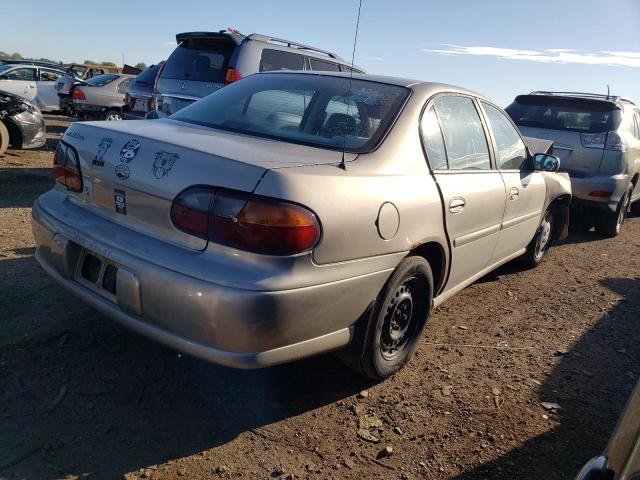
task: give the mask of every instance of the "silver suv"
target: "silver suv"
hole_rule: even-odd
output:
[[[350,63],[331,52],[287,40],[256,34],[245,36],[232,29],[216,32],[193,32],[177,34],[176,38],[178,45],[164,65],[158,77],[156,85],[156,111],[154,116],[165,117],[174,113],[195,101],[230,83],[252,74],[267,71],[292,70],[335,71],[351,71]],[[353,68],[355,73],[364,73],[361,69]]]
[[[568,172],[571,178],[574,208],[572,224],[578,229],[588,230],[595,225],[596,231],[607,236],[617,236],[629,209],[640,212],[640,109],[630,100],[616,96],[567,92],[548,92],[544,91],[518,96],[506,110],[525,136],[554,140],[554,154],[561,159],[561,171]]]

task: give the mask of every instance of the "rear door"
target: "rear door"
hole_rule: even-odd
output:
[[[0,90],[15,94],[34,102],[37,94],[36,79],[37,81],[37,71],[35,67],[15,67],[17,68],[8,69],[0,72],[0,74],[9,78],[0,79]]]
[[[488,141],[476,104],[472,98],[459,95],[443,95],[436,98],[424,113],[421,123],[421,131],[429,163],[442,195],[445,221],[452,252],[450,276],[444,291],[450,290],[474,276],[489,266],[497,243],[505,207],[505,187],[501,175],[492,165]]]
[[[53,110],[58,110],[60,107],[56,87],[56,83],[61,74],[52,69],[40,68],[38,81],[37,82],[37,100],[41,109],[50,111]]]
[[[532,164],[528,157],[525,145],[513,124],[499,109],[485,102],[481,102],[482,107],[491,136],[496,160],[496,165],[504,181],[506,194],[505,209],[501,230],[493,257],[493,262],[497,262],[507,257],[520,249],[525,248],[533,237],[539,225],[546,196],[546,184],[541,173],[533,171]]]

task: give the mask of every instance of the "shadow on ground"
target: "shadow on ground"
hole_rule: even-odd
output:
[[[20,208],[31,207],[35,199],[41,194],[53,188],[55,181],[50,168],[5,168],[0,170],[0,208]]]
[[[202,452],[230,441],[238,435],[348,397],[369,386],[368,382],[347,369],[336,359],[327,355],[270,369],[249,371],[234,370],[207,363],[172,351],[132,333],[96,313],[56,287],[47,277],[41,275],[32,255],[20,258],[0,260],[0,299],[9,309],[9,322],[0,323],[0,391],[0,423],[0,475],[10,478],[46,478],[95,472],[91,478],[121,478],[124,473]],[[36,288],[15,292],[13,286],[23,285],[32,277],[39,279]],[[16,339],[12,325],[23,333]],[[37,330],[43,324],[49,328]]]
[[[605,448],[606,440],[612,432],[640,373],[640,345],[637,341],[640,336],[640,277],[632,278],[611,278],[601,281],[602,285],[625,298],[614,308],[604,313],[598,323],[580,339],[563,358],[543,384],[540,391],[540,401],[559,403],[562,408],[557,415],[560,423],[558,427],[529,441],[495,461],[483,465],[458,477],[465,480],[494,478],[503,479],[525,478],[531,480],[571,479],[588,459],[601,453]]]

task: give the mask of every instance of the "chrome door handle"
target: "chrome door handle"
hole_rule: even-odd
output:
[[[509,195],[509,199],[512,200],[517,200],[519,197],[519,191],[517,188],[513,187],[514,188],[511,188]]]
[[[455,197],[450,200],[449,207],[450,214],[451,213],[456,214],[461,212],[464,208],[466,204],[466,202],[464,198],[460,197]]]

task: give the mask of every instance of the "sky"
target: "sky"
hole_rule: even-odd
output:
[[[612,94],[626,96],[640,104],[640,0],[443,0],[363,0],[354,63],[372,73],[448,83],[474,90],[506,107],[516,95],[536,90],[605,92],[609,84]],[[217,1],[111,0],[107,2],[81,2],[65,0],[0,0],[0,9],[11,21],[0,24],[0,50],[25,56],[58,59],[66,62],[86,60],[109,61],[133,64],[141,61],[150,64],[167,58],[175,46],[175,34],[184,31],[212,31],[232,27],[245,34],[259,33],[304,43],[335,52],[346,59],[351,59],[359,0],[273,0]]]

